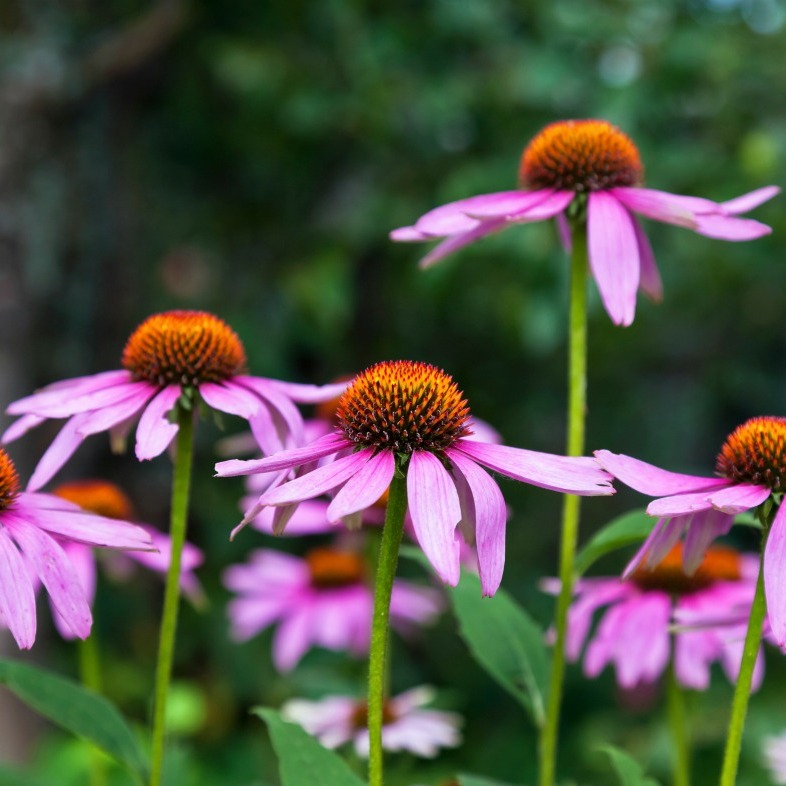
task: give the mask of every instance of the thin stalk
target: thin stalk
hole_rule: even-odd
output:
[[[401,541],[406,510],[406,478],[397,470],[390,487],[376,573],[374,605],[370,648],[367,714],[370,743],[369,758],[369,786],[383,786],[383,761],[382,738],[383,714],[387,682],[386,669],[390,603]]]
[[[748,624],[740,669],[735,689],[719,786],[735,786],[744,726],[749,700],[754,669],[762,637],[763,622],[766,612],[766,601],[764,591],[763,571],[764,565],[764,543],[762,543],[762,553],[755,593]]]
[[[565,670],[565,647],[568,609],[572,598],[574,579],[574,564],[578,538],[580,507],[580,497],[567,494],[564,498],[559,563],[560,592],[557,599],[555,621],[556,632],[552,657],[550,679],[545,718],[540,737],[540,786],[553,786],[555,779],[559,723]],[[574,225],[571,259],[569,332],[567,439],[567,456],[581,456],[584,451],[586,410],[587,338],[586,282],[588,261],[587,252],[586,223]]]
[[[673,786],[690,786],[690,742],[689,731],[687,727],[687,716],[684,691],[677,681],[673,660],[668,668],[666,693],[667,712],[674,750],[674,771]]]
[[[100,662],[100,656],[97,638],[94,632],[86,640],[77,640],[78,665],[80,677],[83,685],[99,695],[102,691],[102,684]],[[105,760],[104,756],[99,749],[91,745],[89,754],[90,762],[90,786],[102,786],[106,783]]]
[[[172,669],[180,595],[180,580],[182,552],[185,539],[193,454],[193,417],[191,411],[178,406],[178,431],[174,464],[170,520],[171,558],[166,579],[155,682],[150,786],[160,786],[163,770],[166,707]]]

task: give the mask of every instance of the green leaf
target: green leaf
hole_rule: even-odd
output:
[[[5,766],[0,766],[0,786],[46,786],[43,781],[24,772],[9,768]]]
[[[450,592],[453,608],[460,625],[460,634],[481,666],[527,710],[536,726],[542,727],[549,668],[543,629],[502,589],[490,598],[483,598],[480,582],[477,576],[464,572],[457,587]]]
[[[618,775],[620,786],[659,786],[658,782],[645,776],[642,768],[637,761],[626,753],[618,749],[611,746],[603,746],[600,750],[608,755],[614,769]]]
[[[42,715],[71,732],[88,740],[119,762],[125,765],[141,780],[146,780],[148,764],[136,738],[116,707],[106,699],[86,689],[77,683],[36,667],[13,660],[0,659],[0,681],[23,702]]]
[[[468,774],[458,774],[458,782],[459,786],[511,786],[499,781]]]
[[[650,533],[657,520],[647,515],[644,510],[637,510],[625,514],[611,521],[595,534],[577,556],[575,566],[577,575],[583,574],[593,563],[606,554],[632,544],[642,542]]]
[[[284,721],[277,712],[269,708],[258,707],[251,710],[267,723],[273,746],[278,756],[282,786],[302,786],[306,784],[330,784],[330,786],[365,786],[364,781],[351,771],[349,767],[338,754],[325,748],[299,725]]]

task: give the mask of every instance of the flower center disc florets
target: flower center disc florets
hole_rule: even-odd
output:
[[[598,191],[621,186],[635,186],[643,181],[643,169],[637,148],[625,134],[605,120],[567,120],[548,125],[529,143],[521,158],[519,173],[520,186],[534,190],[550,188],[569,191],[584,192]]]
[[[741,577],[741,562],[739,553],[733,549],[721,546],[710,547],[696,571],[689,576],[683,569],[683,549],[681,544],[677,544],[664,558],[661,562],[652,569],[642,566],[636,569],[631,577],[632,581],[644,590],[657,590],[677,595],[684,595],[704,589],[719,581],[738,581]]]
[[[358,584],[364,580],[366,573],[366,563],[362,556],[354,552],[322,547],[313,549],[304,556],[311,575],[311,585],[318,588],[338,588]]]
[[[53,494],[77,505],[85,510],[104,517],[127,520],[133,517],[133,507],[129,499],[123,491],[116,485],[107,481],[87,479],[62,484],[53,490]]]
[[[0,511],[7,509],[12,503],[19,493],[21,488],[19,478],[14,464],[6,452],[0,448]]]
[[[185,386],[197,386],[201,383],[222,381],[245,372],[246,355],[242,344],[237,336],[226,323],[209,313],[196,311],[170,311],[148,317],[132,334],[123,351],[122,366],[136,378],[162,385],[175,384]]]
[[[448,374],[434,366],[419,362],[405,361],[391,361],[377,364],[358,375],[350,387],[344,392],[337,409],[338,424],[349,439],[360,445],[392,450],[399,453],[411,453],[416,450],[443,451],[470,432],[466,424],[469,414],[467,403],[454,381]]]
[[[368,706],[366,702],[359,702],[356,706],[352,714],[351,722],[355,730],[366,730],[368,726]],[[397,719],[397,715],[393,710],[389,701],[384,701],[382,711],[382,722],[383,726],[387,725],[393,722]]]
[[[786,417],[757,417],[749,420],[740,426],[727,438],[716,461],[716,472],[721,476],[740,483],[750,483],[767,486],[774,491],[783,491],[786,486]]]

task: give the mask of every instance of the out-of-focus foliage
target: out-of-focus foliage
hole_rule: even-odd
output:
[[[116,368],[126,336],[150,312],[173,308],[207,308],[229,321],[245,342],[252,373],[318,383],[386,358],[414,358],[436,363],[455,375],[476,415],[495,424],[510,444],[559,453],[564,447],[566,262],[550,225],[522,226],[486,240],[424,273],[415,266],[423,247],[390,244],[387,231],[450,199],[514,187],[521,148],[544,124],[565,117],[603,117],[621,126],[639,145],[651,187],[723,200],[768,183],[783,184],[786,165],[786,80],[783,69],[786,11],[783,0],[404,0],[396,3],[350,0],[13,0],[0,5],[0,392],[5,402],[56,379]],[[724,435],[749,415],[786,413],[786,290],[783,257],[786,211],[781,197],[755,212],[775,233],[753,244],[720,243],[673,227],[647,226],[664,277],[664,303],[641,302],[635,324],[625,331],[611,326],[593,290],[590,327],[588,447],[628,452],[671,468],[710,472]],[[274,756],[248,706],[277,705],[289,696],[361,691],[363,667],[326,653],[312,653],[295,674],[280,678],[271,668],[268,634],[240,647],[227,640],[220,572],[264,538],[253,531],[227,541],[238,514],[239,482],[210,480],[218,429],[200,429],[191,536],[208,554],[203,577],[212,604],[204,614],[185,608],[175,668],[204,713],[204,723],[183,732],[182,783],[275,783]],[[425,765],[394,756],[390,784],[437,783],[461,770],[507,781],[533,782],[536,743],[515,703],[480,672],[447,618],[415,648],[396,645],[394,689],[430,682],[466,719],[465,746]],[[570,669],[562,737],[565,771],[585,784],[609,777],[594,749],[610,742],[628,751],[658,779],[667,779],[670,752],[658,696],[617,696],[609,675],[589,683]],[[128,588],[102,587],[95,626],[105,649],[107,692],[131,717],[146,718],[161,590],[152,578]],[[510,483],[503,487],[512,510],[504,586],[547,626],[552,602],[537,591],[536,581],[555,572],[559,501],[555,495]],[[112,457],[101,438],[91,438],[67,472],[110,476],[131,493],[142,519],[166,526],[170,466]],[[783,667],[773,653],[764,690],[755,700],[739,786],[762,783],[755,740],[782,721]],[[693,700],[697,755],[718,762],[731,690],[720,679],[712,691]],[[624,490],[613,500],[586,500],[581,538],[641,500]],[[28,473],[55,431],[47,425],[11,450]],[[74,653],[53,638],[36,646],[42,657],[68,672]],[[64,784],[77,758],[42,756]],[[696,786],[715,781],[709,765],[695,772]],[[623,560],[606,558],[597,568],[616,572]]]

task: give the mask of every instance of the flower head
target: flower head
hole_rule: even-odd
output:
[[[468,405],[450,376],[433,366],[415,361],[380,362],[358,375],[344,393],[338,408],[339,425],[330,433],[304,447],[259,460],[220,462],[216,468],[220,477],[272,472],[305,467],[299,476],[264,492],[256,504],[247,512],[241,526],[254,518],[266,506],[288,508],[328,492],[336,492],[326,514],[332,523],[356,515],[374,504],[388,488],[396,472],[406,474],[408,508],[416,537],[435,570],[445,582],[455,586],[459,578],[460,550],[455,528],[460,525],[465,540],[476,545],[483,594],[492,595],[501,581],[504,559],[506,508],[500,489],[482,466],[520,481],[556,491],[584,495],[613,494],[608,477],[592,458],[569,458],[469,440]]]
[[[29,489],[38,490],[55,475],[88,435],[109,430],[115,445],[122,445],[133,424],[138,420],[136,435],[136,456],[140,461],[158,456],[170,445],[179,428],[172,414],[178,405],[192,407],[196,399],[216,410],[246,419],[263,451],[270,454],[301,439],[302,419],[293,401],[317,401],[336,395],[336,388],[292,384],[245,374],[246,355],[238,336],[221,319],[202,311],[170,311],[148,317],[130,336],[122,353],[122,369],[58,382],[9,405],[7,413],[22,416],[3,433],[2,442],[8,443],[49,418],[67,418],[65,425],[45,453],[30,480]]]
[[[724,547],[711,547],[693,574],[686,573],[682,565],[682,547],[678,544],[652,569],[640,566],[622,581],[615,577],[582,579],[577,582],[575,599],[569,611],[566,656],[573,661],[578,660],[589,633],[593,615],[601,607],[608,607],[587,646],[584,658],[584,672],[594,678],[609,664],[615,665],[618,684],[626,689],[653,683],[661,676],[672,658],[677,679],[685,687],[701,691],[709,686],[711,663],[720,662],[731,681],[736,681],[742,655],[746,624],[754,594],[758,568],[758,559]],[[764,669],[760,652],[754,677],[758,686]],[[555,583],[546,586],[553,591]]]
[[[230,566],[224,574],[224,584],[238,595],[228,605],[232,636],[237,640],[246,640],[273,624],[278,624],[273,644],[273,662],[280,671],[291,671],[312,646],[348,652],[356,656],[368,655],[373,605],[373,592],[367,581],[368,567],[364,558],[355,551],[332,547],[312,548],[301,558],[270,550],[256,550],[246,564]],[[411,627],[431,622],[442,608],[441,598],[435,590],[399,580],[394,585],[391,602],[391,620],[393,627],[405,632]]]
[[[760,222],[737,217],[773,197],[780,190],[772,185],[723,203],[643,188],[643,167],[636,146],[623,132],[604,120],[568,120],[550,124],[532,139],[522,155],[519,173],[520,189],[470,197],[434,209],[423,215],[413,226],[399,228],[390,233],[393,241],[416,242],[443,239],[420,263],[426,268],[467,244],[512,225],[556,218],[562,243],[570,247],[573,223],[587,221],[590,266],[608,314],[615,324],[627,326],[634,320],[638,288],[657,301],[662,297],[662,286],[652,249],[634,213],[662,222],[679,225],[709,237],[733,241],[752,240],[772,231]]]
[[[737,514],[757,508],[769,531],[764,554],[764,579],[769,619],[774,637],[780,647],[786,645],[786,553],[786,506],[782,505],[783,485],[786,475],[786,417],[754,417],[740,426],[726,439],[716,460],[716,471],[720,477],[691,476],[667,471],[630,457],[597,450],[595,455],[600,464],[612,475],[633,489],[657,498],[648,505],[647,513],[659,519],[651,533],[625,571],[627,576],[641,563],[651,567],[657,564],[678,540],[685,534],[684,564],[689,573],[695,571],[709,542],[729,531]],[[761,505],[773,505],[769,513]]]
[[[0,616],[11,632],[20,648],[27,649],[34,643],[36,630],[35,591],[39,580],[49,594],[52,605],[62,622],[73,635],[84,639],[89,635],[92,624],[90,606],[76,570],[63,548],[63,544],[74,543],[128,550],[151,550],[155,548],[148,534],[141,528],[130,523],[87,513],[71,502],[52,495],[22,491],[14,464],[6,452],[0,448]]]
[[[459,730],[462,721],[460,716],[450,712],[421,709],[435,698],[433,689],[424,685],[389,699],[383,709],[382,747],[391,751],[408,751],[423,758],[434,758],[443,747],[457,747],[461,741]],[[290,700],[282,708],[282,714],[286,719],[298,723],[328,748],[335,748],[351,740],[359,756],[368,757],[369,745],[366,702],[349,697],[333,696],[318,701]]]

